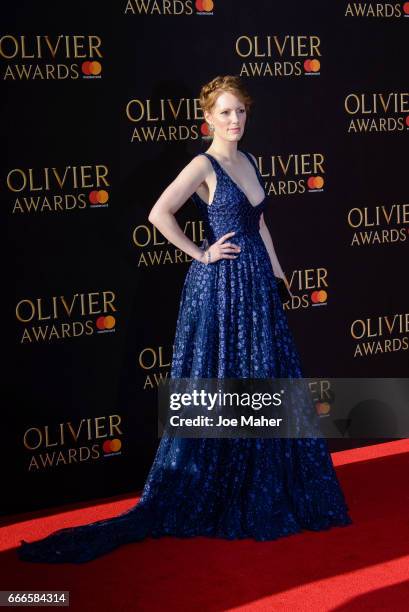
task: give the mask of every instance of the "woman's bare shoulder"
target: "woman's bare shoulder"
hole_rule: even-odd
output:
[[[211,169],[211,164],[209,160],[205,155],[201,154],[197,154],[187,163],[185,167],[194,171],[208,172],[209,166]]]
[[[196,179],[200,178],[200,181],[206,180],[212,170],[212,166],[209,160],[205,155],[201,154],[197,154],[186,164],[182,171],[183,174],[186,174]]]
[[[203,153],[199,153],[193,157],[191,161],[197,161],[197,162],[206,166],[211,165],[211,163],[208,157]]]

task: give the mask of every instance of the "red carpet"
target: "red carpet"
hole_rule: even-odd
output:
[[[69,590],[71,599],[70,609],[76,611],[109,611],[173,610],[184,611],[259,610],[308,611],[379,610],[407,611],[409,607],[409,439],[334,453],[333,460],[350,509],[354,525],[322,532],[306,532],[272,542],[228,541],[201,538],[187,539],[166,538],[127,545],[101,558],[82,565],[46,565],[25,563],[18,561],[14,549],[21,539],[34,540],[58,528],[89,522],[114,515],[133,505],[138,498],[104,501],[87,508],[84,504],[8,518],[0,523],[1,590]]]

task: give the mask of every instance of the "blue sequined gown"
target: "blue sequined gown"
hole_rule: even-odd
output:
[[[181,537],[202,536],[233,539],[271,540],[306,530],[321,530],[352,523],[324,438],[287,439],[283,438],[188,439],[164,436],[161,440],[139,502],[129,510],[112,518],[72,528],[64,528],[39,541],[22,543],[17,552],[21,560],[53,563],[66,562],[81,563],[102,555],[119,546],[146,538],[170,535]],[[211,154],[204,153],[211,162],[217,177],[216,192],[210,207],[195,193],[192,197],[201,212],[209,244],[231,230],[237,232],[231,240],[243,248],[237,259],[222,259],[208,265],[193,260],[188,270],[182,291],[176,330],[170,378],[213,378],[302,377],[300,359],[283,310],[270,260],[259,231],[260,216],[266,206],[266,198],[257,205],[251,204],[245,194]],[[251,156],[243,151],[252,165],[263,189],[262,177]]]

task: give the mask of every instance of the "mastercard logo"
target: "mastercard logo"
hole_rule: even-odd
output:
[[[403,5],[403,11],[405,15],[405,16],[409,16],[409,2],[405,2]]]
[[[319,416],[320,415],[328,415],[330,411],[330,404],[327,402],[316,402],[315,407],[316,405],[316,410]]]
[[[111,440],[106,440],[103,444],[102,446],[104,453],[118,452],[121,448],[122,444],[120,439],[113,439]]]
[[[318,290],[320,291],[316,291],[312,292],[311,296],[311,300],[313,304],[321,304],[326,302],[327,300],[328,295],[326,291],[324,290]]]
[[[101,331],[110,330],[114,329],[116,321],[114,316],[110,315],[106,315],[108,316],[100,316],[96,321],[96,325],[97,329]]]
[[[89,193],[89,200],[92,205],[102,204],[106,204],[108,202],[109,196],[108,192],[105,190],[95,190]]]
[[[82,63],[81,68],[83,74],[89,76],[96,76],[100,74],[102,70],[102,66],[100,62],[96,61],[86,61]]]
[[[309,190],[313,190],[322,189],[324,184],[324,179],[320,176],[312,176],[308,178],[307,183]]]
[[[213,1],[211,0],[196,0],[195,5],[197,12],[209,12],[213,11],[214,5]]]
[[[310,60],[310,59],[304,61],[304,69],[306,73],[319,73],[320,68],[320,64],[319,60],[315,59]]]

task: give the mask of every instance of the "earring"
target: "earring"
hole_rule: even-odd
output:
[[[213,124],[209,124],[209,127],[211,131],[214,131],[214,125]]]

